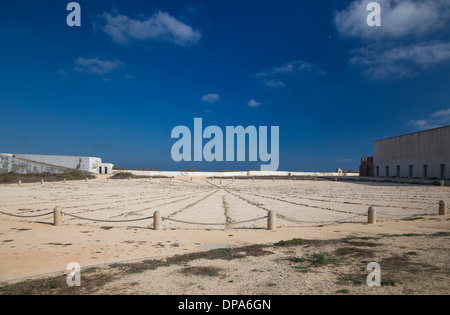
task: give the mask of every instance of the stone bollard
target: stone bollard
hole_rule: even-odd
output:
[[[85,182],[88,182],[88,178],[87,179],[86,177]]]
[[[439,203],[439,215],[444,216],[448,215],[447,214],[447,202],[442,200]]]
[[[372,206],[370,208],[369,206],[368,213],[368,223],[371,224],[375,224],[377,223],[376,214],[376,208]]]
[[[107,177],[107,182],[109,182],[109,177]]]
[[[273,176],[273,181],[275,181],[275,178]]]
[[[22,181],[20,180],[19,180],[18,185],[21,186],[22,185]]]
[[[42,178],[41,183],[42,184],[44,184],[44,180]]]
[[[128,177],[128,180],[131,180],[131,177]]]
[[[314,177],[314,181],[315,183],[317,179]]]
[[[61,207],[55,207],[54,210],[54,226],[61,226],[62,224],[62,211]]]
[[[193,178],[191,176],[191,181],[193,181]]]
[[[67,182],[66,178],[64,178],[63,181],[65,184]]]
[[[336,183],[338,180],[336,177],[335,179]]]
[[[440,181],[440,186],[443,187],[445,186],[445,182],[443,181],[444,180]]]
[[[276,230],[276,211],[271,210],[268,212],[267,221],[267,230],[274,231]]]
[[[153,222],[154,230],[161,230],[162,228],[162,219],[160,211],[155,211],[154,214],[153,218],[154,224]]]
[[[234,177],[232,177],[232,181],[234,181]]]
[[[293,177],[293,181],[296,181],[295,177]]]

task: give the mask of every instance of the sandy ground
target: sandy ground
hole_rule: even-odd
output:
[[[69,262],[77,262],[85,269],[94,266],[107,266],[117,262],[152,260],[228,246],[232,247],[256,244],[269,244],[294,238],[317,240],[341,239],[347,237],[377,237],[387,235],[415,233],[427,235],[449,231],[450,224],[447,218],[437,216],[439,200],[450,200],[450,189],[446,187],[327,181],[215,180],[181,178],[159,179],[107,180],[105,176],[88,182],[78,182],[12,185],[0,185],[0,211],[18,215],[33,215],[50,212],[58,205],[67,213],[98,220],[126,220],[150,217],[157,209],[166,218],[195,223],[212,223],[220,225],[189,224],[164,220],[162,232],[151,230],[152,220],[114,223],[87,221],[64,216],[64,226],[52,227],[52,215],[36,219],[24,219],[0,215],[0,281],[16,282],[24,279],[64,271]],[[380,240],[387,255],[401,247],[408,247],[414,252],[428,248],[443,248],[439,251],[423,252],[423,259],[449,260],[448,245],[438,246],[439,238],[424,237],[420,246],[417,238],[384,238]],[[132,293],[215,293],[208,285],[195,283],[190,286],[172,287],[168,285],[158,290],[134,278]],[[233,223],[267,216],[267,210],[275,210],[279,216],[276,232],[266,231],[266,219],[236,224]],[[234,280],[227,277],[214,277],[214,281],[231,281],[229,288],[218,293],[251,293],[250,284],[234,285]],[[285,253],[276,252],[262,257],[246,257],[246,264],[264,264],[261,258],[268,259],[265,264],[280,261]],[[372,205],[377,207],[379,224],[365,225],[367,208]],[[286,293],[288,285],[273,284],[269,280],[260,292]],[[232,274],[234,261],[215,263],[221,274]],[[164,277],[169,278],[179,266],[167,266]],[[109,288],[110,293],[123,287],[123,283]],[[421,215],[417,220],[410,221],[411,215]],[[292,254],[311,255],[315,253],[298,252]],[[327,223],[335,220],[344,220],[345,223]],[[312,287],[315,293],[330,293],[321,291]],[[330,252],[332,248],[323,247],[323,251]],[[327,278],[329,270],[320,276]],[[205,265],[201,260],[195,263]]]

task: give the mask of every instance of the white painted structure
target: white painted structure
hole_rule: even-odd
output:
[[[112,173],[113,164],[107,163],[102,163],[102,159],[95,157],[69,156],[43,155],[21,154],[0,154],[2,162],[0,172],[3,173],[14,172],[22,174],[39,173],[50,173],[54,174],[66,172],[72,170],[78,170],[96,174],[100,173],[100,166],[102,166],[102,173],[105,174],[105,170],[108,174]]]
[[[0,154],[0,173],[6,173],[13,172],[19,174],[36,174],[43,173],[60,174],[66,172],[66,169],[56,167],[39,163],[36,163],[15,158],[14,158],[12,154]]]
[[[216,178],[225,177],[252,176],[256,177],[261,176],[309,176],[313,177],[330,176],[349,176],[347,177],[359,176],[359,173],[345,173],[323,172],[299,172],[277,171],[247,171],[225,172],[192,172],[170,171],[148,171],[126,170],[122,170],[118,171],[114,171],[114,173],[130,173],[137,176],[157,176],[176,177],[180,176],[191,177],[218,177]]]
[[[110,163],[100,163],[99,165],[99,169],[98,173],[101,174],[111,174],[113,173],[113,169],[114,165]]]

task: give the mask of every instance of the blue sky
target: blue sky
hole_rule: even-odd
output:
[[[98,156],[121,167],[138,168],[218,170],[257,169],[261,163],[249,162],[173,162],[170,149],[177,140],[171,139],[171,130],[180,124],[193,128],[194,117],[203,118],[203,125],[232,126],[280,126],[280,170],[310,171],[358,168],[360,156],[372,156],[372,142],[377,139],[450,124],[450,5],[449,1],[380,0],[382,26],[370,28],[366,22],[368,1],[280,1],[268,0],[196,1],[192,0],[130,1],[93,0],[77,1],[81,7],[81,27],[69,27],[66,23],[68,1],[43,1],[0,0],[0,152]]]

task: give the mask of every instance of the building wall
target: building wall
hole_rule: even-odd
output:
[[[49,166],[21,160],[15,158],[10,155],[6,155],[0,154],[0,173],[5,173],[14,172],[18,174],[32,174],[43,173],[60,174],[65,172],[65,170],[59,169]]]
[[[374,170],[373,157],[363,157],[362,159],[361,157],[361,162],[360,166],[359,171],[360,176],[374,177]]]
[[[445,178],[450,179],[450,125],[443,127],[437,128],[400,136],[374,141],[374,175],[381,177],[396,177],[431,178],[441,178],[441,165],[445,165],[446,170]],[[424,165],[428,165],[428,177],[424,173]],[[397,176],[397,167],[400,167],[400,171],[399,176]],[[386,166],[389,166],[389,174],[386,174]],[[412,168],[413,173],[410,177],[410,165]]]
[[[100,163],[99,166],[99,174],[113,174],[113,169],[114,165],[110,163]]]
[[[45,164],[59,166],[67,168],[89,172],[98,173],[100,163],[102,162],[100,158],[89,157],[67,156],[41,155],[18,154],[14,154],[14,157],[21,159],[39,162]]]

